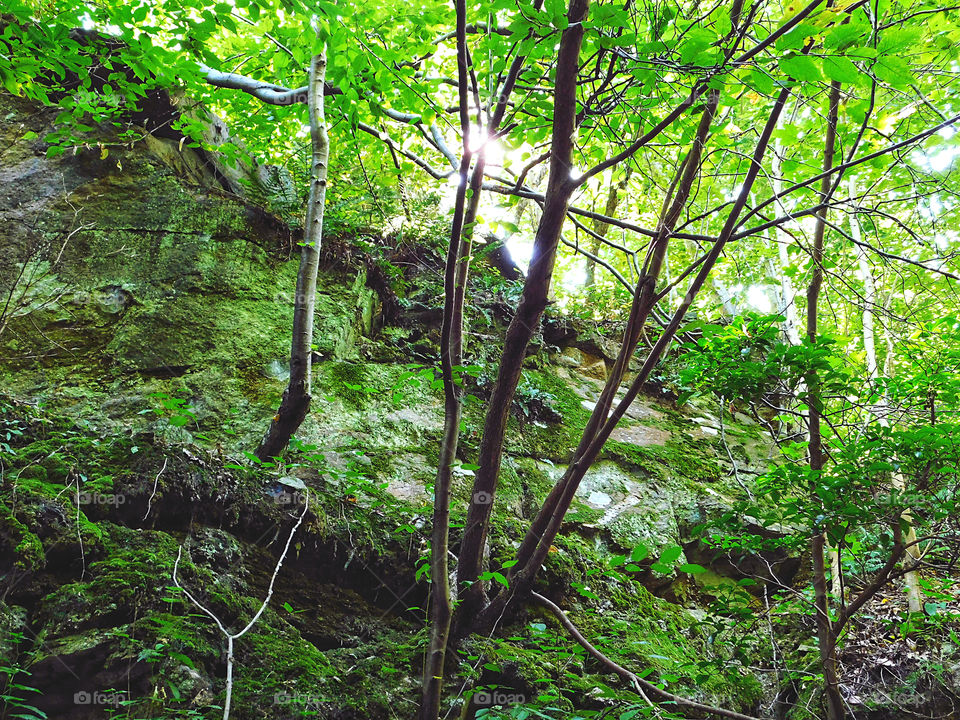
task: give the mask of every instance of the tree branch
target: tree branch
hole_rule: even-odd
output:
[[[259,80],[243,75],[215,70],[201,63],[199,67],[205,82],[215,87],[238,90],[249,94],[267,104],[280,106],[307,103],[309,89],[307,85],[293,89],[280,85]],[[325,82],[324,87],[324,96],[343,94],[340,89]]]
[[[707,90],[712,75],[701,80],[691,91],[689,96],[649,131],[619,153],[596,165],[580,176],[575,182],[580,186],[596,175],[630,157],[638,150],[655,138],[695,104],[702,94]],[[826,0],[814,0],[779,28],[758,44],[738,57],[733,64],[738,65],[745,63],[795,27]]]
[[[648,691],[662,698],[665,702],[674,703],[678,706],[720,717],[736,720],[757,720],[756,718],[733,711],[702,704],[671,693],[644,679],[620,665],[602,653],[588,641],[560,607],[539,593],[531,592],[532,599],[550,611],[577,642],[596,660],[608,670],[629,681],[644,699],[651,704],[644,691]]]

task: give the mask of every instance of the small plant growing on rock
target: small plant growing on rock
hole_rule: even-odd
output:
[[[19,718],[23,720],[43,720],[47,717],[45,713],[28,702],[31,693],[39,693],[37,689],[25,684],[20,678],[30,675],[17,657],[0,661],[0,718]],[[20,632],[12,631],[5,631],[7,636],[2,644],[13,647],[18,645],[25,640],[25,636]]]

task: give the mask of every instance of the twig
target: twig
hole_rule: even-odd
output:
[[[632,683],[636,691],[652,706],[654,705],[645,694],[645,690],[657,695],[667,702],[673,702],[679,706],[735,720],[759,720],[756,718],[733,711],[705,705],[673,694],[641,678],[634,673],[624,668],[602,653],[587,640],[566,615],[561,608],[547,598],[535,592],[531,592],[531,597],[553,613],[561,624],[588,653],[609,670]]]
[[[177,571],[182,554],[183,544],[178,549],[178,555],[174,566],[172,578],[174,585],[181,590],[194,605],[214,620],[221,632],[227,639],[226,684],[226,693],[224,707],[223,720],[229,720],[233,683],[233,655],[234,641],[248,632],[257,621],[268,605],[273,593],[275,581],[284,561],[294,536],[305,516],[309,506],[309,493],[305,497],[304,508],[296,523],[293,527],[275,568],[269,584],[266,596],[260,608],[246,626],[237,633],[231,634],[225,627],[220,619],[210,610],[203,605],[187,590],[180,584],[177,578]]]
[[[142,520],[146,520],[152,507],[152,502],[157,492],[158,482],[159,478],[165,470],[168,460],[165,456],[163,464],[160,470],[156,475],[151,496],[149,498],[146,512]]]
[[[781,666],[775,632],[772,623],[770,606],[768,589],[766,584],[763,585],[763,594],[765,610],[765,617],[771,644],[773,669],[776,675],[778,692],[774,698],[772,703],[771,710],[775,712],[779,699],[779,692],[782,680]]]
[[[85,555],[80,526],[80,518],[81,514],[80,509],[80,493],[79,480],[80,474],[75,472],[73,467],[70,472],[74,475],[76,490],[76,497],[75,495],[77,511],[76,523],[78,540],[81,556],[81,575],[80,579],[83,580],[85,575]]]
[[[720,397],[720,401],[719,422],[720,440],[725,450],[732,467],[732,473],[736,481],[745,492],[752,502],[754,497],[748,486],[742,480],[740,476],[736,461],[726,439],[724,420],[724,408],[726,401],[724,397]]]

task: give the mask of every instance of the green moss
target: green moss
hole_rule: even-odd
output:
[[[232,714],[241,719],[254,719],[273,716],[278,712],[290,715],[316,711],[328,703],[339,700],[332,688],[339,669],[322,653],[302,638],[297,630],[277,618],[269,609],[259,624],[238,642]]]
[[[598,567],[605,567],[608,555],[597,545],[596,541],[577,532],[567,532],[557,536],[555,543],[545,560],[544,569],[547,578],[551,578],[552,584],[559,582],[569,590],[571,583],[585,581],[588,566]]]
[[[730,707],[749,708],[761,697],[762,687],[757,679],[745,668],[730,662],[725,653],[716,653],[709,641],[709,626],[701,627],[697,620],[681,608],[654,596],[637,583],[624,584],[619,592],[611,593],[619,612],[598,614],[582,614],[580,623],[587,636],[596,638],[599,646],[615,660],[633,668],[654,668],[661,679],[666,675],[679,675],[678,684],[684,695],[705,697]]]
[[[175,444],[194,439],[185,430],[248,449],[257,440],[282,393],[297,262],[274,251],[288,238],[255,225],[245,204],[186,184],[164,164],[177,156],[158,147],[156,158],[138,150],[123,155],[124,174],[111,169],[68,185],[81,188],[69,198],[93,228],[76,233],[65,252],[63,277],[48,277],[39,295],[63,298],[15,325],[0,341],[0,372],[4,386],[96,424],[36,423],[12,440],[16,503],[8,485],[3,486],[0,534],[21,570],[43,571],[44,551],[57,544],[72,558],[78,529],[88,560],[84,576],[56,577],[34,620],[52,646],[74,653],[109,642],[111,659],[128,666],[143,654],[160,689],[188,659],[221,694],[223,640],[214,624],[169,585],[181,538],[169,532],[130,529],[76,507],[72,483],[82,474],[82,491],[97,493],[150,490],[161,452],[172,461],[158,487],[158,497],[183,490],[197,513],[190,553],[181,559],[180,577],[232,630],[243,626],[259,607],[275,557],[237,538],[274,532],[277,520],[289,524],[288,513],[265,500],[262,488],[288,469],[223,474],[219,458]],[[368,566],[411,577],[425,532],[412,530],[407,546],[396,542],[398,525],[417,526],[428,510],[399,503],[380,486],[389,479],[429,483],[438,458],[438,389],[413,383],[391,343],[404,342],[417,331],[388,329],[367,356],[357,346],[373,324],[374,299],[362,273],[322,273],[318,281],[314,407],[302,437],[343,458],[362,449],[368,464],[305,476],[316,493],[312,516],[299,531],[295,553],[337,562],[332,583],[368,581]],[[331,716],[411,717],[425,636],[351,594],[320,589],[298,577],[307,597],[296,606],[317,608],[312,625],[278,609],[290,591],[280,592],[254,629],[238,642],[234,716],[253,718],[318,710]],[[735,666],[726,677],[694,617],[629,581],[610,582],[601,575],[622,528],[590,529],[605,513],[575,500],[542,578],[561,593],[586,634],[629,667],[647,669],[743,705],[756,695],[750,680]],[[555,482],[540,461],[567,462],[590,415],[578,394],[546,364],[542,353],[523,372],[520,401],[537,399],[560,414],[563,421],[540,424],[512,415],[490,543],[493,565],[513,559],[515,543]],[[548,618],[546,633],[517,625],[498,639],[472,639],[491,661],[524,677],[532,694],[538,688],[560,695],[556,705],[571,711],[608,680]],[[632,470],[634,479],[669,480],[690,496],[721,473],[708,444],[683,441],[690,422],[666,407],[658,423],[675,437],[662,448],[608,442],[604,457]],[[197,421],[175,435],[151,393],[178,393],[194,407]],[[484,403],[465,406],[464,461],[477,449]],[[602,614],[578,605],[573,583],[589,582],[607,601]],[[455,482],[453,516],[460,521],[471,489],[469,476]],[[64,204],[48,207],[45,220],[53,236],[70,210]],[[149,717],[176,717],[159,700]],[[298,693],[323,707],[296,707]],[[238,537],[204,527],[204,522],[226,528]],[[277,692],[295,704],[276,703]],[[194,542],[206,532],[207,546]],[[495,348],[483,342],[480,355]]]
[[[670,476],[670,469],[669,456],[661,446],[640,446],[612,440],[608,440],[605,444],[602,453],[602,457],[613,460],[632,470],[638,470],[658,478],[664,479]]]
[[[221,649],[219,643],[215,643],[215,637],[204,617],[193,614],[186,615],[169,612],[157,611],[137,620],[131,625],[130,648],[139,652],[145,644],[152,642],[161,644],[171,652],[175,652],[189,658],[194,665],[218,660]],[[179,602],[171,602],[171,609],[182,609]]]
[[[56,612],[66,624],[80,626],[92,617],[117,612],[133,618],[136,608],[142,604],[159,606],[167,586],[172,585],[172,572],[177,553],[177,545],[171,536],[160,532],[136,530],[104,522],[96,526],[102,537],[105,559],[92,562],[88,568],[89,578],[61,586],[43,601],[47,608],[57,608]]]
[[[10,540],[11,544],[16,543],[14,550],[15,558],[14,562],[15,566],[22,570],[34,571],[42,568],[45,562],[43,543],[37,535],[31,532],[28,528],[9,513],[9,509],[4,506],[0,506],[0,522],[3,522],[3,528],[0,532]]]
[[[711,644],[707,628],[702,628],[696,619],[681,608],[654,596],[641,586],[630,581],[612,584],[595,575],[589,585],[609,602],[603,612],[574,606],[567,614],[588,639],[608,657],[637,673],[653,671],[648,680],[665,682],[668,689],[688,697],[747,711],[761,698],[762,686],[745,667],[731,663],[727,653],[717,653]],[[530,697],[554,697],[548,704],[568,711],[585,707],[585,700],[602,687],[609,695],[631,703],[637,697],[630,688],[614,679],[559,627],[551,614],[537,609],[537,617],[525,624],[505,628],[501,638],[471,638],[462,652],[472,664],[485,663],[481,679],[486,685],[520,691]]]
[[[243,202],[187,184],[166,162],[180,153],[152,156],[166,146],[155,140],[122,152],[123,173],[111,162],[109,167],[67,163],[68,185],[79,188],[61,203],[53,199],[36,224],[53,237],[72,236],[62,255],[60,276],[46,273],[35,287],[37,311],[16,318],[0,340],[0,374],[3,386],[23,397],[48,400],[78,416],[146,428],[156,417],[138,415],[151,407],[148,393],[187,389],[200,426],[188,428],[222,441],[232,437],[222,425],[232,409],[258,421],[269,417],[283,388],[283,366],[288,353],[297,263],[274,252],[292,239]],[[362,272],[345,275],[320,272],[315,341],[319,354],[332,359],[353,356],[360,331],[370,331],[375,300]],[[62,226],[74,207],[84,208],[84,228],[75,233]],[[248,447],[263,431],[258,427],[239,439]]]
[[[570,509],[564,519],[567,522],[584,525],[593,525],[599,522],[605,514],[604,510],[597,508],[592,508],[581,502],[574,500]]]
[[[680,477],[697,482],[715,482],[721,478],[722,471],[715,457],[708,454],[694,443],[675,439],[681,435],[674,435],[665,445],[641,446],[610,440],[604,446],[602,457],[614,460],[632,469],[641,471],[658,478]]]
[[[590,414],[581,404],[582,400],[570,387],[568,383],[559,378],[551,371],[523,369],[522,381],[538,389],[538,396],[544,399],[562,418],[560,422],[544,423],[534,423],[518,419],[514,412],[508,424],[506,447],[511,454],[547,459],[558,462],[566,462],[577,445]]]
[[[362,408],[366,406],[369,395],[383,392],[383,388],[368,384],[372,377],[365,363],[355,362],[330,362],[324,364],[322,371],[325,379],[324,386],[333,390],[338,398],[346,401],[355,408]]]
[[[102,543],[103,533],[99,526],[89,520],[82,507],[78,512],[76,501],[77,496],[74,488],[27,477],[16,480],[9,493],[0,494],[0,547],[6,546],[13,551],[14,562],[18,567],[35,572],[45,568],[47,551],[58,546],[67,547],[83,545],[86,550],[93,551]]]
[[[527,493],[531,494],[538,502],[542,501],[550,491],[555,483],[554,479],[543,470],[534,459],[521,457],[515,460],[516,470],[512,473],[507,475],[500,481],[509,488],[513,479],[518,483],[514,489],[518,496]]]
[[[367,456],[370,460],[369,471],[370,477],[376,481],[382,481],[391,476],[393,466],[393,452],[374,452]]]

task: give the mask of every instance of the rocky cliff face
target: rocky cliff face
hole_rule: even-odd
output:
[[[288,339],[278,329],[290,323],[295,266],[288,261],[296,239],[287,227],[255,205],[224,191],[210,159],[171,140],[148,136],[133,149],[113,146],[102,137],[107,153],[96,145],[69,158],[47,159],[43,140],[25,140],[26,133],[45,135],[52,117],[4,98],[0,111],[10,117],[4,125],[0,218],[5,229],[0,250],[4,259],[0,287],[7,302],[0,319],[8,389],[36,399],[56,396],[58,406],[76,405],[79,415],[127,420],[150,406],[149,393],[186,389],[196,399],[199,420],[267,401],[288,350]],[[333,357],[346,357],[362,325],[369,329],[371,295],[360,276],[327,283],[317,305],[322,351]]]
[[[255,467],[245,460],[283,392],[295,271],[295,236],[283,223],[224,187],[209,159],[164,138],[52,159],[26,133],[43,134],[52,117],[0,95],[4,152],[0,157],[0,286],[7,301],[0,320],[0,446],[4,465],[0,498],[0,644],[19,689],[16,695],[54,718],[95,718],[113,710],[131,717],[213,717],[224,691],[225,639],[174,584],[174,565],[181,583],[235,632],[257,612],[292,526],[303,518],[263,618],[237,643],[233,717],[411,718],[423,645],[425,527],[443,410],[430,370],[431,334],[423,319],[438,303],[426,290],[394,324],[378,327],[378,299],[361,267],[324,270],[317,310],[316,401],[287,467]],[[765,676],[751,670],[769,651],[734,623],[708,611],[711,601],[729,595],[747,609],[758,602],[735,584],[750,561],[789,582],[800,563],[790,556],[720,557],[705,551],[698,535],[744,493],[737,479],[764,467],[769,451],[758,428],[742,415],[726,423],[724,448],[715,409],[678,410],[671,402],[649,396],[636,403],[585,481],[544,574],[544,590],[573,610],[580,624],[626,666],[653,671],[691,696],[751,711],[764,701]],[[599,390],[610,357],[603,336],[569,326],[561,332],[545,329],[542,351],[529,360],[511,430],[491,556],[508,561],[521,529],[560,473]],[[558,709],[601,708],[610,703],[606,678],[539,617],[520,614],[498,639],[470,641],[463,650],[463,673],[530,697],[553,693]],[[711,569],[695,576],[651,570],[651,561],[672,545]],[[482,400],[465,410],[465,456],[477,445]],[[464,466],[455,493],[455,514],[464,515],[470,470]],[[614,572],[609,560],[642,546],[634,568]],[[750,646],[752,657],[729,651]]]

